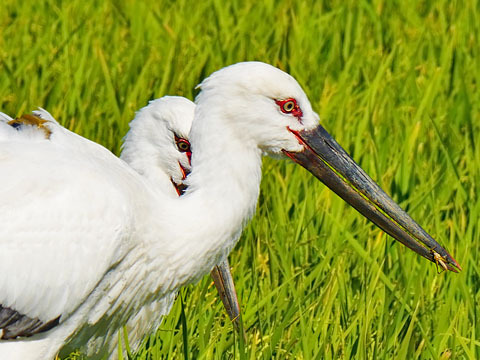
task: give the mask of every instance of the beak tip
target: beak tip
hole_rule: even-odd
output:
[[[446,260],[446,265],[449,271],[451,271],[455,273],[458,273],[462,271],[463,269],[453,257],[449,256]],[[435,260],[434,261],[435,263]]]
[[[454,260],[454,264],[456,268],[455,271],[456,272],[458,273],[464,269]]]
[[[458,273],[463,270],[463,269],[457,261],[447,252],[447,256],[446,258],[448,261],[450,270],[454,272]]]

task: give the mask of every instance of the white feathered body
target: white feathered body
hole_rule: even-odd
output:
[[[45,333],[21,340],[0,341],[0,359],[46,359],[54,357],[65,338],[70,339],[61,353],[67,353],[87,343],[82,349],[89,356],[115,351],[117,331],[127,323],[129,340],[134,348],[144,335],[158,326],[163,315],[168,313],[177,290],[183,283],[194,280],[196,272],[183,269],[189,253],[188,246],[179,252],[175,241],[179,236],[181,223],[172,227],[158,219],[170,198],[146,184],[144,179],[106,149],[52,123],[53,131],[49,140],[37,132],[20,132],[2,123],[0,127],[0,159],[2,166],[0,181],[0,211],[2,222],[0,229],[0,272],[1,304],[46,322],[60,316],[60,325]],[[135,321],[136,316],[147,316],[154,313],[149,321]],[[158,233],[154,223],[162,229],[162,238]],[[31,344],[37,351],[31,352],[26,344]],[[137,314],[142,308],[148,310],[143,314]],[[168,229],[175,230],[168,237]],[[78,324],[85,324],[79,330]]]

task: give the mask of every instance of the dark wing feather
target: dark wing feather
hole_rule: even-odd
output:
[[[10,308],[0,305],[0,339],[5,340],[14,339],[18,337],[29,337],[35,334],[47,331],[51,329],[59,324],[60,316],[47,322],[44,322],[37,318],[31,318]]]

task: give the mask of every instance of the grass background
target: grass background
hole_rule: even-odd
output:
[[[104,1],[2,0],[0,7],[0,110],[15,116],[40,106],[48,109],[64,126],[119,153],[120,143],[135,112],[150,99],[173,93],[193,99],[195,85],[211,72],[226,65],[245,60],[262,60],[290,72],[303,86],[324,125],[378,183],[454,255],[465,270],[459,274],[438,274],[435,265],[420,258],[377,229],[301,168],[287,161],[265,160],[262,187],[257,213],[230,257],[247,331],[247,350],[243,354],[209,277],[181,291],[185,316],[179,299],[157,333],[151,335],[133,359],[429,359],[480,359],[479,223],[480,97],[480,4],[475,1],[364,1],[221,0],[189,1]]]

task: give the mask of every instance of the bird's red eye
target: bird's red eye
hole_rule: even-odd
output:
[[[184,153],[186,154],[189,163],[191,162],[191,158],[192,154],[190,145],[189,141],[174,134],[176,145],[179,152]]]
[[[190,145],[189,141],[183,138],[176,137],[175,139],[177,147],[180,152],[190,152]]]
[[[280,109],[283,113],[290,114],[291,114],[299,119],[303,116],[303,114],[300,108],[295,99],[291,98],[283,100],[275,100],[276,104],[280,107]]]
[[[282,110],[287,113],[289,113],[293,111],[295,107],[295,102],[292,100],[290,100],[286,102],[282,105]]]

